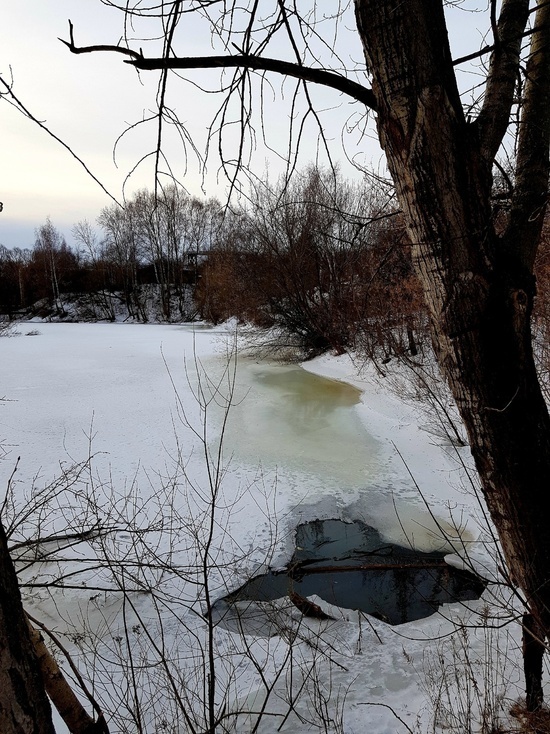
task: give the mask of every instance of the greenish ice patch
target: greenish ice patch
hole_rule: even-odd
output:
[[[360,402],[361,391],[348,384],[309,373],[301,367],[268,363],[256,364],[250,360],[239,359],[234,399],[224,443],[237,459],[301,471],[342,487],[362,487],[377,468],[378,442],[366,431],[354,407]]]

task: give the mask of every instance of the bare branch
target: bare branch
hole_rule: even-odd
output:
[[[72,53],[77,54],[103,51],[120,53],[136,59],[142,58],[142,54],[125,47],[113,45],[104,45],[106,44],[82,47],[77,47],[74,42],[74,28],[73,23],[69,19],[69,34],[70,38],[69,42],[59,37],[58,39],[69,48]]]
[[[519,72],[520,57],[522,36],[529,16],[529,0],[504,0],[498,23],[494,19],[494,5],[491,6],[491,16],[495,38],[495,43],[491,57],[484,103],[475,124],[479,131],[481,152],[487,162],[492,163],[508,127],[510,114],[514,98],[514,93]]]
[[[535,28],[538,32],[533,35],[528,63],[526,69],[526,80],[518,144],[515,188],[512,204],[510,224],[506,236],[509,250],[520,258],[520,262],[530,269],[533,264],[548,198],[550,123],[548,112],[550,105],[550,3],[539,0],[535,24]]]
[[[164,70],[235,68],[244,68],[259,71],[268,71],[329,87],[341,92],[374,110],[376,109],[376,100],[370,89],[339,74],[324,69],[307,67],[301,64],[250,54],[173,58],[164,57],[148,58],[137,52],[121,46],[107,45],[97,45],[77,47],[74,42],[72,24],[70,24],[70,41],[60,39],[72,53],[78,54],[104,51],[117,53],[132,57],[124,61],[140,70]]]
[[[376,110],[376,101],[371,90],[358,83],[338,74],[331,72],[277,59],[244,54],[239,55],[174,58],[148,58],[142,57],[126,62],[142,70],[168,69],[231,68],[239,67],[262,71],[269,71],[333,88],[361,102],[371,109]]]
[[[98,178],[93,173],[83,159],[78,156],[68,144],[54,133],[28,109],[18,97],[13,93],[12,85],[7,83],[0,75],[0,85],[4,88],[5,92],[0,92],[0,101],[4,98],[18,110],[22,114],[36,124],[58,143],[65,148],[76,161],[82,166],[85,171],[100,187],[109,198],[119,206],[121,206],[120,202],[112,195]]]

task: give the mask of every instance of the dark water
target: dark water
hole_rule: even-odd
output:
[[[447,565],[444,561],[445,552],[422,552],[385,542],[376,529],[358,521],[349,524],[339,520],[320,520],[299,525],[296,532],[296,550],[285,572],[260,574],[221,601],[228,603],[248,600],[269,601],[284,597],[293,591],[302,597],[316,595],[335,606],[360,610],[394,625],[430,616],[444,603],[478,599],[485,587],[484,581],[472,574]]]

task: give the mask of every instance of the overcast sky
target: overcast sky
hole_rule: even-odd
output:
[[[68,37],[68,17],[74,22],[77,33],[86,34],[83,43],[116,43],[120,32],[119,19],[97,0],[3,0],[0,34],[0,71],[6,80],[12,72],[15,92],[35,116],[43,121],[83,159],[94,173],[116,197],[120,199],[122,180],[135,161],[138,146],[122,145],[119,152],[117,170],[112,161],[113,144],[126,125],[140,118],[151,99],[151,90],[141,86],[134,71],[110,55],[73,56],[57,37]],[[71,156],[36,125],[2,102],[0,106],[2,161],[0,169],[0,198],[4,206],[0,221],[0,242],[8,246],[28,246],[34,243],[34,229],[50,216],[56,225],[68,233],[73,223],[84,218],[94,220],[109,199]],[[136,184],[144,186],[147,182],[144,175]]]
[[[142,127],[124,137],[117,150],[116,166],[112,156],[114,142],[127,126],[147,116],[154,106],[157,72],[138,74],[114,54],[72,55],[57,37],[68,38],[68,19],[73,20],[77,44],[117,43],[121,32],[121,15],[96,0],[2,0],[2,22],[0,26],[0,72],[7,82],[13,74],[13,90],[29,110],[75,151],[115,197],[122,201],[122,187],[127,174],[154,145],[155,129]],[[34,230],[49,217],[71,242],[70,230],[73,224],[85,218],[94,222],[102,207],[111,201],[70,155],[35,124],[23,117],[4,101],[0,102],[1,143],[0,196],[4,208],[0,216],[0,245],[26,247],[34,245]],[[171,102],[201,147],[214,108],[213,98],[187,86]],[[335,156],[345,158],[339,146],[341,131],[347,120],[357,120],[358,107],[331,90],[314,90],[320,107],[325,109],[323,123],[333,141]],[[170,158],[175,172],[191,194],[200,195],[202,181],[194,155],[188,156],[187,167],[180,150]],[[271,134],[270,144],[286,131],[289,115],[281,105],[276,81],[265,122]],[[354,156],[360,146],[361,163],[380,164],[380,149],[368,136],[361,141],[357,130],[347,136],[347,156]],[[479,31],[465,37],[461,24],[472,24],[471,14],[453,15],[452,28],[458,53],[475,49],[481,44]],[[198,27],[191,32],[186,50],[190,55],[210,52],[210,38],[206,28]],[[206,180],[206,194],[224,197],[227,182],[219,176],[214,156]],[[281,161],[259,142],[254,171],[260,175],[266,163],[277,171]],[[126,188],[127,195],[140,187],[152,185],[151,167],[145,164],[133,175]],[[316,156],[317,138],[314,132],[305,137],[303,163]],[[194,79],[205,84],[209,71]],[[351,53],[360,56],[359,44]],[[346,173],[353,170],[344,164]]]

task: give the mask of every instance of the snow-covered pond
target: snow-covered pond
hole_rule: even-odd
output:
[[[161,471],[172,463],[177,446],[191,456],[194,447],[179,414],[179,403],[185,404],[186,418],[196,430],[203,419],[196,400],[197,382],[208,392],[216,385],[220,395],[208,403],[208,440],[217,440],[229,392],[232,403],[224,436],[224,455],[236,472],[261,470],[276,487],[285,507],[294,505],[300,519],[315,519],[317,514],[356,512],[390,535],[400,535],[404,523],[422,547],[430,541],[424,529],[430,522],[409,470],[430,503],[433,492],[438,499],[434,509],[443,523],[449,519],[445,505],[457,498],[450,485],[457,466],[415,422],[419,417],[396,398],[373,392],[366,394],[353,366],[340,358],[322,359],[302,367],[240,358],[235,372],[228,361],[233,350],[233,333],[227,329],[202,329],[190,326],[103,324],[38,324],[21,324],[20,336],[0,341],[2,386],[0,394],[7,401],[0,405],[0,435],[9,458],[0,465],[4,484],[17,456],[21,457],[17,475],[20,482],[30,482],[35,475],[46,481],[59,473],[59,466],[82,460],[92,452],[99,472],[107,471],[115,482],[130,481],[139,470]],[[418,512],[424,517],[422,523],[415,523]],[[400,455],[391,446],[395,441]]]
[[[213,330],[196,330],[191,327],[107,324],[33,324],[20,327],[21,337],[2,340],[2,394],[7,400],[0,415],[0,433],[12,455],[22,455],[20,472],[48,476],[62,462],[81,460],[89,449],[103,455],[117,475],[129,477],[140,465],[148,470],[161,468],[169,456],[174,433],[180,430],[173,420],[181,396],[190,410],[194,409],[191,391],[195,390],[198,368],[208,382],[221,381],[221,392],[233,391],[229,425],[224,438],[226,450],[234,453],[237,462],[293,469],[345,487],[362,487],[377,470],[377,444],[360,420],[354,408],[360,402],[361,390],[346,383],[316,375],[296,365],[261,363],[245,358],[239,359],[237,370],[224,380],[221,375],[227,367],[226,349],[232,334]],[[214,400],[208,411],[219,428],[225,403]]]
[[[0,340],[0,436],[5,454],[0,464],[0,486],[6,487],[19,456],[20,460],[12,485],[14,496],[28,497],[32,486],[41,487],[72,464],[94,454],[90,479],[97,507],[112,500],[134,503],[138,513],[155,501],[157,490],[183,492],[184,504],[176,508],[182,518],[208,496],[204,454],[215,458],[220,444],[220,492],[216,497],[222,512],[213,531],[220,558],[229,557],[224,571],[212,572],[212,587],[220,596],[238,587],[249,574],[287,562],[294,549],[293,531],[299,523],[317,519],[361,520],[377,528],[388,541],[411,544],[422,550],[466,551],[485,565],[490,563],[477,522],[476,501],[466,494],[456,454],[436,438],[429,425],[429,413],[395,395],[369,368],[360,373],[349,357],[323,357],[303,366],[257,361],[249,356],[239,358],[234,371],[234,340],[231,328],[200,328],[184,325],[64,324],[19,324],[20,336]],[[450,618],[472,614],[486,602],[471,603],[472,613],[455,603],[433,618],[405,625],[407,631],[396,636],[375,619],[366,625],[351,612],[325,631],[332,652],[320,661],[319,677],[339,692],[329,704],[337,707],[347,734],[367,729],[375,734],[406,731],[386,705],[391,690],[391,706],[411,728],[419,717],[426,716],[425,688],[417,673],[425,664],[426,640],[450,633]],[[105,622],[110,595],[93,596],[76,593],[52,606],[38,596],[31,605],[55,627],[62,625],[56,615],[67,604],[64,619],[81,617],[94,599],[95,618]],[[252,705],[257,675],[242,662],[232,695]],[[184,608],[194,640],[201,623],[199,601]],[[308,717],[291,716],[281,731],[312,732]],[[278,670],[280,652],[270,646],[264,672]],[[226,630],[220,644],[230,650],[237,644]],[[172,551],[179,562],[191,553],[189,546]],[[275,712],[284,708],[281,695],[272,703]],[[257,731],[271,733],[273,724],[268,720]],[[236,733],[252,730],[240,718]],[[335,668],[331,656],[341,656]],[[191,528],[199,539],[198,524]]]

